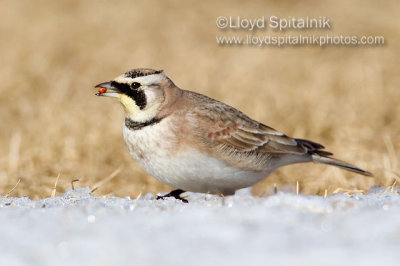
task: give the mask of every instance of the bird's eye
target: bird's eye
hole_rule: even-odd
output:
[[[136,89],[140,87],[141,85],[141,84],[137,82],[134,82],[130,85],[132,89]]]

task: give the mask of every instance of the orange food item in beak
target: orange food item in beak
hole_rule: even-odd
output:
[[[105,88],[99,88],[98,91],[100,93],[104,93],[108,90]]]

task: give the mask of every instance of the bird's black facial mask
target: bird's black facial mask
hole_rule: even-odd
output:
[[[146,101],[146,97],[144,91],[140,90],[140,83],[134,82],[130,85],[125,83],[120,83],[113,81],[112,80],[111,85],[117,91],[120,93],[130,97],[135,103],[139,108],[141,110],[143,110],[146,106],[147,102]]]

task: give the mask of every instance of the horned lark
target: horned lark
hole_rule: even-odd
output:
[[[350,164],[330,157],[332,153],[325,151],[322,145],[308,140],[292,138],[274,129],[252,119],[236,109],[223,103],[200,94],[178,88],[163,72],[150,69],[134,69],[123,74],[108,82],[100,83],[96,87],[100,91],[95,95],[116,98],[127,112],[123,128],[123,136],[130,153],[145,171],[160,181],[178,189],[166,195],[180,198],[180,194],[185,191],[230,195],[239,189],[251,186],[265,178],[279,167],[297,163],[312,162],[332,165],[370,177],[370,173]]]

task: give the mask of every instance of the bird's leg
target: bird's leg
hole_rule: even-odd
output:
[[[156,200],[163,199],[169,197],[174,197],[176,199],[180,200],[185,203],[188,203],[188,200],[185,199],[180,196],[181,194],[186,192],[186,191],[179,189],[175,189],[177,190],[174,190],[162,196],[157,196]]]

